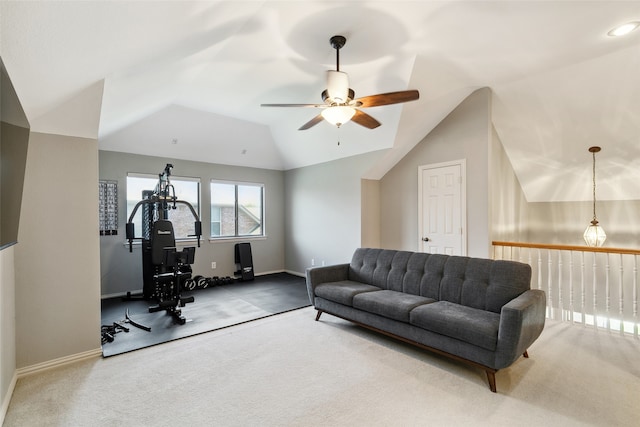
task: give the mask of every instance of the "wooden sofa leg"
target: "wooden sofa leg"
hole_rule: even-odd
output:
[[[318,321],[320,317],[323,312],[321,310],[317,310],[317,314],[315,320]]]
[[[493,371],[487,370],[486,373],[489,384],[490,390],[495,393],[497,392],[496,386],[495,371]]]
[[[529,358],[529,356],[527,350],[525,350],[523,354],[523,355],[525,358]]]

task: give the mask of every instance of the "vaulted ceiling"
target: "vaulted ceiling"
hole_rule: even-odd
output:
[[[619,24],[640,20],[640,1],[301,1],[16,1],[2,0],[0,52],[33,131],[98,138],[101,149],[228,164],[285,170],[381,149],[403,152],[418,142],[470,93],[484,86],[493,90],[492,120],[529,201],[591,200],[591,155],[587,149],[594,144],[603,147],[598,157],[598,199],[640,200],[640,29],[624,37],[610,37],[606,33]],[[335,69],[335,52],[328,42],[331,35],[344,35],[348,41],[340,53],[341,70],[347,72],[357,97],[385,92],[418,88],[421,99],[408,103],[366,109],[383,124],[373,131],[349,122],[338,129],[324,122],[302,132],[297,129],[318,113],[307,108],[261,108],[260,103],[318,103],[326,86],[325,70]]]

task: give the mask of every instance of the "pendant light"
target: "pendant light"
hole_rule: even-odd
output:
[[[597,146],[589,147],[589,152],[591,152],[593,156],[593,219],[590,225],[586,228],[583,236],[587,246],[596,247],[601,247],[606,239],[606,234],[603,228],[598,223],[596,215],[596,197],[595,158],[595,154],[601,150],[601,148]]]

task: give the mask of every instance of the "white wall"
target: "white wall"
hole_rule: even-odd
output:
[[[200,248],[196,247],[195,262],[192,267],[193,275],[231,277],[237,269],[234,258],[234,245],[239,242],[251,242],[255,274],[284,271],[284,175],[283,171],[223,165],[105,151],[99,151],[99,173],[100,179],[118,180],[118,236],[100,236],[101,286],[102,296],[140,291],[142,287],[142,263],[140,245],[135,245],[132,254],[125,243],[126,205],[126,177],[128,172],[150,174],[156,176],[163,171],[167,163],[173,164],[172,174],[176,176],[196,177],[200,178],[201,188],[201,206],[200,211],[203,237]],[[210,193],[209,184],[212,179],[259,183],[264,184],[265,198],[266,238],[260,238],[218,241],[209,242],[210,230]],[[211,261],[216,261],[216,270],[211,269]],[[196,243],[190,242],[186,246],[192,246]]]
[[[4,405],[8,405],[10,397],[9,392],[16,367],[15,314],[15,282],[14,259],[14,250],[15,246],[11,246],[0,251],[0,404],[3,404],[2,409],[6,409]],[[0,422],[5,413],[0,410]]]
[[[16,350],[16,364],[19,369],[65,356],[100,349],[99,237],[97,212],[98,200],[97,188],[98,172],[98,159],[97,140],[32,132],[29,143],[18,238],[19,244],[15,246]]]
[[[468,256],[488,257],[490,244],[488,195],[489,181],[489,142],[491,134],[490,117],[491,92],[488,88],[478,90],[471,94],[381,179],[380,192],[381,216],[381,247],[414,251],[418,250],[418,166],[462,159],[466,159],[467,222]]]
[[[286,223],[285,230],[286,266],[287,270],[302,274],[314,258],[315,265],[343,263],[350,261],[355,249],[361,246],[361,176],[384,154],[383,150],[351,157],[307,167],[290,170],[285,173],[285,211]]]

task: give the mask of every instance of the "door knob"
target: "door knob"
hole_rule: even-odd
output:
[[[431,240],[427,237],[423,237],[422,240],[422,241],[427,242]]]

